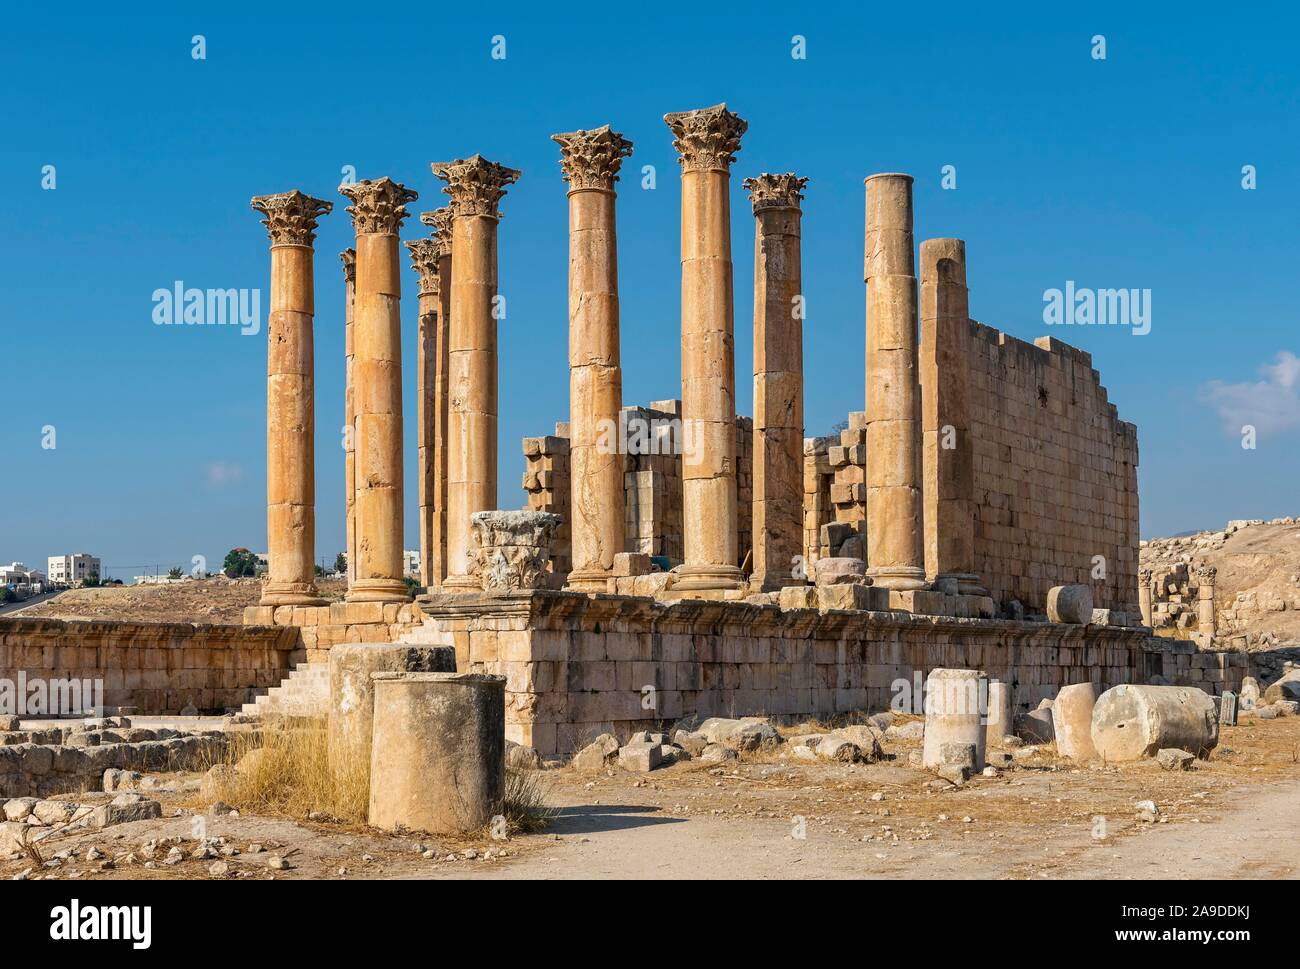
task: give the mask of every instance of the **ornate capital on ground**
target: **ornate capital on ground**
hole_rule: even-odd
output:
[[[439,294],[440,290],[440,278],[438,266],[439,244],[435,238],[424,238],[404,244],[410,254],[413,267],[419,275],[420,282],[419,293],[423,295]]]
[[[345,209],[352,217],[357,234],[396,234],[409,214],[404,205],[417,199],[419,194],[386,176],[376,180],[363,180],[350,184],[340,185],[339,191],[354,203]]]
[[[1211,565],[1203,563],[1199,563],[1194,567],[1194,572],[1198,580],[1199,584],[1213,584],[1217,577],[1217,568]]]
[[[353,248],[344,249],[340,254],[340,259],[342,264],[346,282],[355,284],[356,266],[356,250]]]
[[[740,145],[740,139],[747,129],[747,122],[734,113],[727,110],[725,103],[707,108],[666,114],[664,120],[674,135],[673,147],[679,152],[679,162],[685,170],[728,170]]]
[[[285,193],[254,197],[251,201],[251,208],[267,216],[261,223],[266,226],[273,245],[287,245],[310,246],[314,240],[318,217],[332,211],[333,203],[309,196],[297,190]]]
[[[593,189],[612,191],[623,159],[632,153],[633,144],[620,133],[612,131],[608,124],[597,129],[554,134],[550,138],[561,146],[563,179],[569,184],[571,190]]]
[[[432,164],[431,168],[434,175],[448,182],[442,191],[451,197],[450,209],[455,217],[476,215],[500,219],[499,202],[506,193],[506,187],[519,179],[521,172],[487,160],[477,154],[469,158]]]
[[[452,223],[454,216],[450,205],[436,210],[422,213],[420,217],[420,221],[434,230],[433,237],[439,246],[439,255],[445,256],[451,254],[452,238]]]
[[[779,208],[799,208],[803,190],[809,178],[796,176],[792,173],[780,174],[762,173],[756,177],[746,178],[741,185],[750,192],[753,211],[756,213],[764,209]]]
[[[555,529],[563,521],[559,515],[545,512],[517,511],[482,511],[471,515],[471,575],[486,594],[501,594],[548,587],[550,576],[548,571],[550,542]]]

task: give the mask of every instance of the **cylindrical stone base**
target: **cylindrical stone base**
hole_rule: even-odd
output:
[[[372,674],[378,672],[455,672],[455,652],[451,646],[376,643],[372,644],[342,644],[334,646],[329,653],[329,686],[328,747],[331,769],[337,777],[370,768],[374,708]]]
[[[448,835],[465,835],[484,829],[501,810],[504,793],[504,677],[469,673],[373,673],[374,711],[369,812],[369,824],[391,832],[400,829]]]
[[[987,746],[1001,746],[1004,736],[1014,735],[1014,726],[1012,706],[1012,685],[999,680],[993,679],[988,682],[986,725],[985,733]]]
[[[1131,685],[1126,684],[1107,690],[1097,700],[1093,710],[1091,738],[1098,755],[1107,762],[1129,761],[1154,756],[1162,748],[1178,748],[1202,757],[1218,744],[1218,711],[1212,698],[1200,689],[1182,687]]]
[[[928,768],[943,767],[942,746],[948,744],[973,745],[975,752],[973,768],[976,772],[984,770],[986,755],[986,737],[984,719],[984,702],[987,696],[987,676],[983,671],[939,668],[932,671],[926,681],[925,709],[926,715],[922,757],[922,765]]]
[[[1065,686],[1059,692],[1052,705],[1053,727],[1058,753],[1062,756],[1081,761],[1094,759],[1097,753],[1091,738],[1091,725],[1096,696],[1093,686],[1090,682]]]

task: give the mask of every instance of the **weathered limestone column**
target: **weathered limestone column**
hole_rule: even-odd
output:
[[[418,197],[416,193],[386,177],[341,186],[339,191],[354,203],[348,207],[356,232],[356,263],[353,384],[355,410],[357,559],[355,577],[347,595],[349,601],[403,601],[410,598],[403,576],[403,510],[402,401],[400,318],[400,269],[398,255],[398,230],[408,214],[405,205]]]
[[[763,174],[742,182],[750,194],[756,224],[754,268],[754,412],[752,466],[753,568],[749,587],[759,592],[805,582],[792,577],[793,564],[803,552],[803,399],[801,240],[801,192],[809,179],[790,174]]]
[[[976,773],[984,770],[986,757],[986,708],[988,691],[987,674],[978,670],[936,668],[930,672],[925,684],[925,725],[923,741],[922,761],[923,767],[934,768],[953,763],[951,756],[953,745],[973,747],[973,757],[969,767]]]
[[[1216,622],[1214,601],[1215,583],[1217,576],[1217,568],[1200,563],[1195,570],[1198,580],[1197,603],[1198,633],[1205,634],[1207,641],[1203,644],[1208,647],[1216,631]]]
[[[606,125],[595,130],[556,134],[551,138],[561,146],[563,178],[569,184],[569,343],[570,397],[571,567],[566,588],[587,592],[612,592],[614,555],[625,551],[625,505],[622,449],[617,431],[622,403],[615,206],[615,185],[623,158],[632,153],[632,143]]]
[[[441,577],[434,578],[438,536],[435,532],[438,469],[435,454],[438,441],[437,430],[438,336],[441,329],[441,282],[438,272],[438,241],[432,237],[405,243],[419,278],[417,395],[419,528],[421,584],[428,588],[437,588]]]
[[[481,830],[503,809],[505,744],[504,699],[505,677],[472,673],[373,672],[374,699],[368,823],[386,830],[410,830],[449,835],[466,835]]]
[[[867,285],[866,337],[867,523],[868,573],[876,586],[903,591],[925,588],[921,498],[919,392],[917,373],[917,283],[913,247],[912,176],[888,173],[866,178],[865,278]]]
[[[716,595],[741,588],[745,581],[738,566],[733,287],[730,232],[729,169],[748,123],[721,105],[665,115],[682,168],[681,289],[682,366],[684,562],[676,571],[673,593]]]
[[[263,221],[271,240],[271,283],[268,321],[267,502],[269,573],[260,602],[263,606],[323,604],[315,585],[314,448],[314,383],[313,322],[314,308],[313,244],[318,217],[332,210],[332,204],[295,191],[252,198],[252,207],[266,216]]]
[[[498,381],[496,300],[497,292],[497,233],[500,216],[499,203],[509,185],[517,181],[521,173],[476,155],[470,158],[432,165],[433,174],[449,183],[443,190],[451,197],[453,260],[452,265],[448,371],[447,576],[443,583],[445,591],[477,591],[477,583],[469,573],[470,517],[474,512],[497,508],[497,445]]]
[[[355,351],[354,325],[355,313],[355,285],[356,249],[349,248],[340,253],[345,279],[345,418],[347,430],[344,438],[345,460],[345,506],[346,512],[345,529],[347,564],[347,582],[349,589],[356,574],[355,457],[355,404],[353,382],[353,370]]]
[[[1001,747],[1004,737],[1014,734],[1014,718],[1012,706],[1012,684],[996,679],[989,679],[988,684],[986,722],[985,727],[986,747]]]
[[[444,208],[421,214],[421,221],[432,228],[437,248],[437,273],[440,281],[439,292],[438,323],[435,339],[434,398],[433,412],[432,497],[433,512],[431,526],[432,546],[430,576],[423,579],[427,589],[439,589],[447,574],[447,499],[448,449],[448,386],[450,307],[452,268],[452,217],[450,208]]]
[[[1139,579],[1138,598],[1142,624],[1148,627],[1152,626],[1152,570],[1143,568],[1139,570]]]
[[[1066,685],[1060,689],[1051,707],[1055,742],[1059,755],[1076,760],[1084,761],[1094,759],[1097,753],[1092,740],[1092,722],[1096,696],[1092,682]]]
[[[955,592],[966,595],[986,595],[974,570],[974,458],[970,419],[969,369],[970,333],[965,244],[960,239],[931,239],[920,243],[921,274],[920,305],[921,332],[920,377],[922,391],[925,566],[937,583],[956,582]]]

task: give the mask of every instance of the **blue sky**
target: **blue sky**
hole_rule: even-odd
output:
[[[689,17],[666,5],[564,6],[556,16],[504,1],[458,20],[462,5],[196,6],[182,14],[163,6],[102,14],[102,7],[10,13],[0,40],[6,204],[0,212],[0,384],[7,416],[0,428],[0,562],[81,550],[99,555],[117,576],[221,555],[235,544],[265,549],[265,333],[244,337],[236,327],[155,327],[150,294],[179,280],[197,288],[266,288],[270,257],[250,196],[298,188],[336,203],[317,236],[317,556],[331,559],[343,545],[343,286],[337,256],[353,232],[336,187],[347,164],[362,177],[391,176],[420,192],[416,213],[444,204],[428,163],[479,152],[524,172],[503,203],[499,274],[509,313],[500,328],[500,506],[522,507],[520,437],[545,432],[567,413],[566,201],[551,133],[611,123],[635,143],[618,202],[625,401],[679,397],[678,171],[662,114],[725,101],[750,122],[732,178],[739,400],[751,411],[752,218],[739,180],[764,170],[808,175],[803,233],[807,433],[823,433],[863,401],[862,177],[877,171],[915,174],[917,239],[953,235],[967,240],[972,317],[1027,339],[1050,333],[1089,350],[1122,417],[1139,424],[1142,535],[1221,525],[1228,518],[1298,514],[1300,387],[1295,221],[1300,183],[1300,68],[1293,51],[1296,15],[1094,4],[1077,15],[1030,7],[876,5],[803,12],[791,4],[755,4],[714,17]],[[1046,327],[1042,293],[1065,285],[1151,289],[1152,332],[1139,338],[1124,327]],[[415,547],[415,275],[405,276],[407,547]],[[1239,426],[1257,424],[1257,448],[1242,449]],[[640,188],[640,166],[656,166],[657,189]],[[1256,166],[1258,189],[1242,190],[1242,165]],[[956,166],[957,189],[941,189],[942,166]],[[1091,57],[1093,35],[1106,36],[1106,60]],[[793,35],[806,37],[806,60],[791,58]],[[491,58],[494,34],[506,38],[506,59]],[[41,188],[44,165],[55,165],[56,189]],[[193,35],[205,37],[206,59],[191,57]],[[45,426],[56,428],[56,448],[41,447]],[[412,217],[402,238],[427,231]]]

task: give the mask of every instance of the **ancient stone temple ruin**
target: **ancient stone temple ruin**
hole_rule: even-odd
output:
[[[1098,690],[1167,673],[1167,644],[1150,639],[1149,584],[1137,579],[1137,430],[1118,418],[1088,354],[1046,337],[1027,343],[971,318],[966,245],[959,239],[914,240],[912,177],[889,172],[864,179],[865,353],[862,388],[833,434],[813,436],[804,422],[804,313],[801,200],[818,186],[795,172],[747,173],[741,182],[754,223],[753,383],[737,404],[731,202],[746,120],[722,105],[664,115],[681,175],[681,382],[644,406],[623,400],[616,221],[618,172],[635,147],[611,126],[555,134],[559,167],[549,184],[568,196],[569,407],[524,440],[523,497],[501,496],[498,479],[497,241],[502,202],[522,173],[477,155],[431,165],[450,203],[418,218],[431,232],[406,244],[419,302],[414,380],[417,390],[420,593],[403,582],[404,501],[400,236],[418,193],[385,177],[341,186],[356,243],[342,254],[346,311],[346,508],[348,595],[325,603],[314,586],[314,231],[333,204],[296,191],[253,199],[270,233],[271,301],[268,359],[268,582],[236,642],[261,665],[253,678],[214,658],[215,674],[193,680],[202,702],[277,683],[297,660],[307,663],[258,707],[324,708],[322,666],[336,647],[364,642],[452,647],[456,673],[504,675],[506,735],[547,755],[573,750],[603,731],[623,734],[692,714],[803,716],[888,707],[901,688],[937,668],[979,668],[1008,686],[1015,710],[1027,710],[1066,683],[1091,682]],[[1085,586],[1087,613],[1048,621],[1050,589]],[[139,699],[126,683],[109,702]]]

